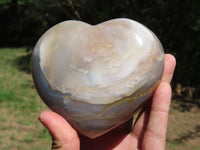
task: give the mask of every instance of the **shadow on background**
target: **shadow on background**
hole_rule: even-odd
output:
[[[177,96],[173,96],[172,102],[173,101],[174,101],[179,105],[175,106],[175,109],[180,111],[183,112],[189,111],[194,107],[196,107],[200,109],[200,100],[199,98],[195,99],[188,99],[183,97]]]
[[[180,144],[183,143],[187,142],[188,140],[193,139],[197,137],[200,137],[200,133],[199,135],[200,131],[200,125],[198,125],[193,129],[195,130],[190,131],[192,130],[186,131],[188,132],[175,139],[175,142],[180,143]]]
[[[19,71],[22,71],[26,73],[31,73],[30,68],[30,62],[32,53],[32,49],[30,48],[26,48],[25,50],[26,54],[22,56],[17,57],[14,61],[13,63],[17,68]]]
[[[175,144],[181,145],[186,143],[190,141],[188,140],[192,140],[200,137],[200,125],[196,125],[193,129],[187,131],[187,132],[180,135],[176,138],[175,139],[171,139],[167,138],[167,142],[170,143],[172,143],[174,146],[174,144],[177,145]]]
[[[176,104],[179,104],[174,107],[176,107],[175,109],[180,111],[183,112],[189,111],[194,107],[196,107],[200,109],[200,88],[196,87],[197,88],[187,86],[189,87],[182,86],[181,84],[177,84],[172,87],[173,89],[173,95],[172,100],[176,102]]]

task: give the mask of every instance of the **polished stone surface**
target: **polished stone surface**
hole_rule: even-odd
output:
[[[159,82],[163,73],[164,59],[164,52],[161,44],[157,37],[148,29],[139,23],[128,19],[114,19],[94,26],[78,21],[66,21],[56,25],[47,31],[39,40],[35,46],[31,61],[33,78],[39,94],[45,103],[54,111],[60,114],[79,132],[85,135],[93,138],[101,135],[127,120],[133,115],[152,94]]]

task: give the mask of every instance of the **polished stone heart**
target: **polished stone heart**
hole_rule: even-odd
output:
[[[131,118],[134,114],[152,95],[155,89],[159,83],[163,72],[164,60],[164,54],[162,46],[157,37],[148,29],[139,23],[129,19],[114,19],[94,26],[78,21],[66,21],[58,24],[50,29],[40,38],[35,47],[33,52],[31,64],[33,78],[38,92],[45,103],[54,111],[61,115],[80,133],[92,138],[98,137]]]

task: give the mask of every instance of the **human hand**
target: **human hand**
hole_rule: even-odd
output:
[[[132,128],[132,119],[131,119],[108,133],[99,137],[95,139],[91,139],[77,133],[69,124],[66,120],[56,113],[51,111],[44,111],[39,115],[39,119],[44,126],[48,129],[52,137],[52,149],[55,150],[108,150],[112,149],[117,150],[136,150],[140,149],[147,150],[164,150],[165,148],[166,135],[168,119],[168,115],[171,99],[171,89],[170,84],[174,71],[176,63],[175,58],[169,54],[165,54],[165,63],[163,76],[161,82],[159,86],[156,90],[153,96],[152,101],[146,104],[141,111]]]

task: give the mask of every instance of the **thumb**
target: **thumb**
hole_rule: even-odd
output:
[[[43,125],[48,129],[52,137],[52,150],[79,150],[80,146],[80,143],[77,132],[74,130],[66,120],[56,113],[51,111],[45,111],[41,113],[38,118]]]

